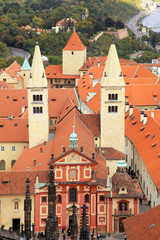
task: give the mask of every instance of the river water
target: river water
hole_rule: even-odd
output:
[[[155,32],[160,32],[160,7],[158,8],[156,8],[154,12],[147,16],[142,20],[142,24],[147,27],[150,28]]]

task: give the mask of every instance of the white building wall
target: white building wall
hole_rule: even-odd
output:
[[[148,201],[151,201],[151,207],[154,207],[160,204],[160,197],[155,184],[143,161],[136,148],[130,140],[126,136],[125,141],[125,152],[128,158],[127,162],[128,166],[132,166],[133,170],[135,171],[137,176],[142,190],[146,197]],[[152,159],[151,160],[152,162]]]

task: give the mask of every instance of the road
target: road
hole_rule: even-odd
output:
[[[12,46],[11,50],[14,57],[16,56],[20,56],[27,59],[28,60],[30,56],[30,53],[22,49],[17,48],[13,48]]]
[[[145,16],[148,10],[147,9],[143,11],[142,11],[130,19],[125,25],[135,33],[136,37],[136,38],[140,38],[144,35],[139,31],[137,30],[138,28],[137,24],[138,20],[139,20],[144,16]]]

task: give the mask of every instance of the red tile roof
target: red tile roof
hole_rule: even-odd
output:
[[[37,171],[44,170],[48,170],[48,162],[50,161],[51,157],[51,153],[53,152],[54,140],[51,140],[44,145],[44,143],[37,146],[29,149],[28,146],[24,149],[19,158],[15,164],[12,169],[12,171],[25,171],[28,169],[31,171]],[[33,160],[36,160],[36,167],[35,165],[35,161]]]
[[[128,218],[124,220],[123,219],[124,227],[126,234],[127,240],[160,240],[160,223],[159,219],[160,213],[160,205],[158,205],[158,206],[147,211],[141,214],[131,217]]]
[[[28,119],[14,118],[11,120],[8,118],[1,118],[0,121],[0,142],[28,142]]]
[[[66,114],[70,112],[73,108],[75,106],[76,106],[73,102],[70,97],[68,97],[65,102],[59,113],[57,117],[57,122],[61,121]]]
[[[156,106],[159,104],[160,100],[160,85],[126,85],[125,92],[126,99],[130,102],[129,103],[134,105],[137,106],[143,105],[144,106]]]
[[[125,198],[129,197],[136,198],[142,197],[142,194],[139,190],[134,182],[131,177],[127,172],[121,173],[116,172],[112,177],[112,197],[121,198]],[[124,193],[119,194],[119,191],[122,186],[127,189],[127,194],[122,194]]]
[[[125,154],[113,148],[109,148],[105,147],[107,148],[96,148],[96,151],[102,155],[105,159],[110,160],[118,160],[125,159]]]
[[[122,70],[123,76],[127,78],[156,78],[157,80],[157,76],[154,74],[143,65],[142,65],[138,64],[140,65],[130,66],[121,66]]]
[[[137,105],[157,105],[159,101],[154,99],[152,95],[152,91],[159,92],[159,78],[148,70],[148,69],[141,65],[135,65],[133,66],[121,66],[124,77],[124,79],[126,86],[126,97],[127,95],[130,102],[131,103]],[[100,67],[93,66],[86,72],[84,76],[82,76],[78,82],[78,89],[81,100],[87,104],[95,113],[99,113],[100,109],[100,83],[104,68],[104,66],[100,66]]]
[[[10,65],[6,70],[5,68],[5,72],[11,77],[17,80],[18,83],[22,78],[20,74],[18,73],[21,71],[21,67],[16,61]]]
[[[89,57],[83,67],[82,66],[80,70],[83,71],[87,71],[90,67],[94,66],[98,66],[98,62],[100,65],[100,66],[104,66],[107,59],[107,56],[103,57]],[[120,59],[120,65],[123,66],[123,65],[126,66],[138,65],[137,63],[132,60],[130,60]]]
[[[47,80],[48,79],[78,79],[81,77],[78,75],[64,75],[62,72],[62,65],[49,65],[45,70]]]
[[[83,114],[79,115],[79,117],[80,119],[91,132],[94,136],[100,136],[100,115],[98,114]]]
[[[34,185],[36,181],[36,177],[38,176],[39,182],[44,183],[48,182],[49,180],[48,173],[49,169],[46,170],[48,171],[26,171],[12,172],[14,171],[8,172],[1,172],[0,177],[0,194],[3,195],[10,195],[21,194],[25,194],[26,189],[26,185],[25,181],[26,181],[28,177],[31,182],[30,183],[30,191],[33,195],[34,191]]]
[[[81,41],[77,33],[74,31],[67,44],[64,48],[63,50],[68,51],[73,51],[71,50],[76,51],[81,51],[86,49],[86,48]]]
[[[130,119],[128,111],[126,114],[125,125],[125,136],[129,138],[133,143],[141,157],[156,186],[159,191],[160,191],[160,180],[159,175],[160,163],[159,158],[160,138],[160,126],[152,117],[148,116],[147,117],[147,122],[144,126],[143,123],[140,123],[140,110],[134,107],[133,110],[133,116],[135,116],[131,118]]]
[[[9,85],[11,84],[8,84],[4,81],[0,81],[0,89],[13,89],[15,88]]]
[[[75,90],[74,88],[63,89],[59,89],[55,88],[56,89],[50,89],[48,90],[49,94],[49,116],[52,117],[57,117],[59,115],[60,111],[63,107],[65,103],[65,102],[68,97],[69,96],[74,105],[78,106],[78,101]]]
[[[70,22],[75,24],[77,21],[71,18],[67,19],[63,19],[57,22],[56,25],[57,26],[63,26],[67,23],[66,22],[68,23],[70,20]]]
[[[9,115],[12,115],[14,117],[19,116],[22,112],[22,107],[26,107],[28,106],[28,102],[27,89],[3,89],[1,90],[0,91],[0,117],[4,117],[8,118]],[[73,89],[49,89],[48,91],[49,105],[49,113],[50,117],[57,117],[65,102],[69,95],[71,100],[76,106],[78,106],[78,102],[76,94],[75,89],[71,88]],[[27,116],[28,115],[24,116],[27,117]]]
[[[147,114],[148,115],[152,117],[153,115],[154,120],[158,122],[160,125],[160,109],[155,109],[157,110],[150,110],[146,111],[145,109],[145,111]]]

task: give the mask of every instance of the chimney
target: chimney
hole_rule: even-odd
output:
[[[93,79],[93,73],[91,72],[89,72],[89,77]]]
[[[36,167],[36,159],[34,159],[33,162],[33,166]]]
[[[126,101],[125,108],[125,112],[127,113],[129,109],[129,105],[128,101]]]
[[[42,153],[43,152],[43,148],[41,146],[40,148],[40,153]]]
[[[140,121],[141,123],[144,119],[144,111],[141,111],[140,117]]]
[[[129,114],[129,116],[132,116],[133,112],[133,105],[130,105]]]
[[[151,117],[154,118],[154,112],[151,112]]]
[[[51,160],[54,160],[54,154],[52,152],[51,156]]]
[[[25,109],[24,105],[23,107],[22,105],[22,115],[24,113]]]
[[[144,115],[143,125],[146,125],[147,121],[147,114],[145,112]]]
[[[37,189],[39,189],[39,181],[38,176],[36,176],[36,180],[35,187]]]
[[[81,145],[80,150],[80,152],[83,153],[83,147]]]
[[[63,147],[63,153],[67,152],[66,151],[66,147]]]
[[[98,60],[98,65],[96,66],[100,67],[100,60]]]

